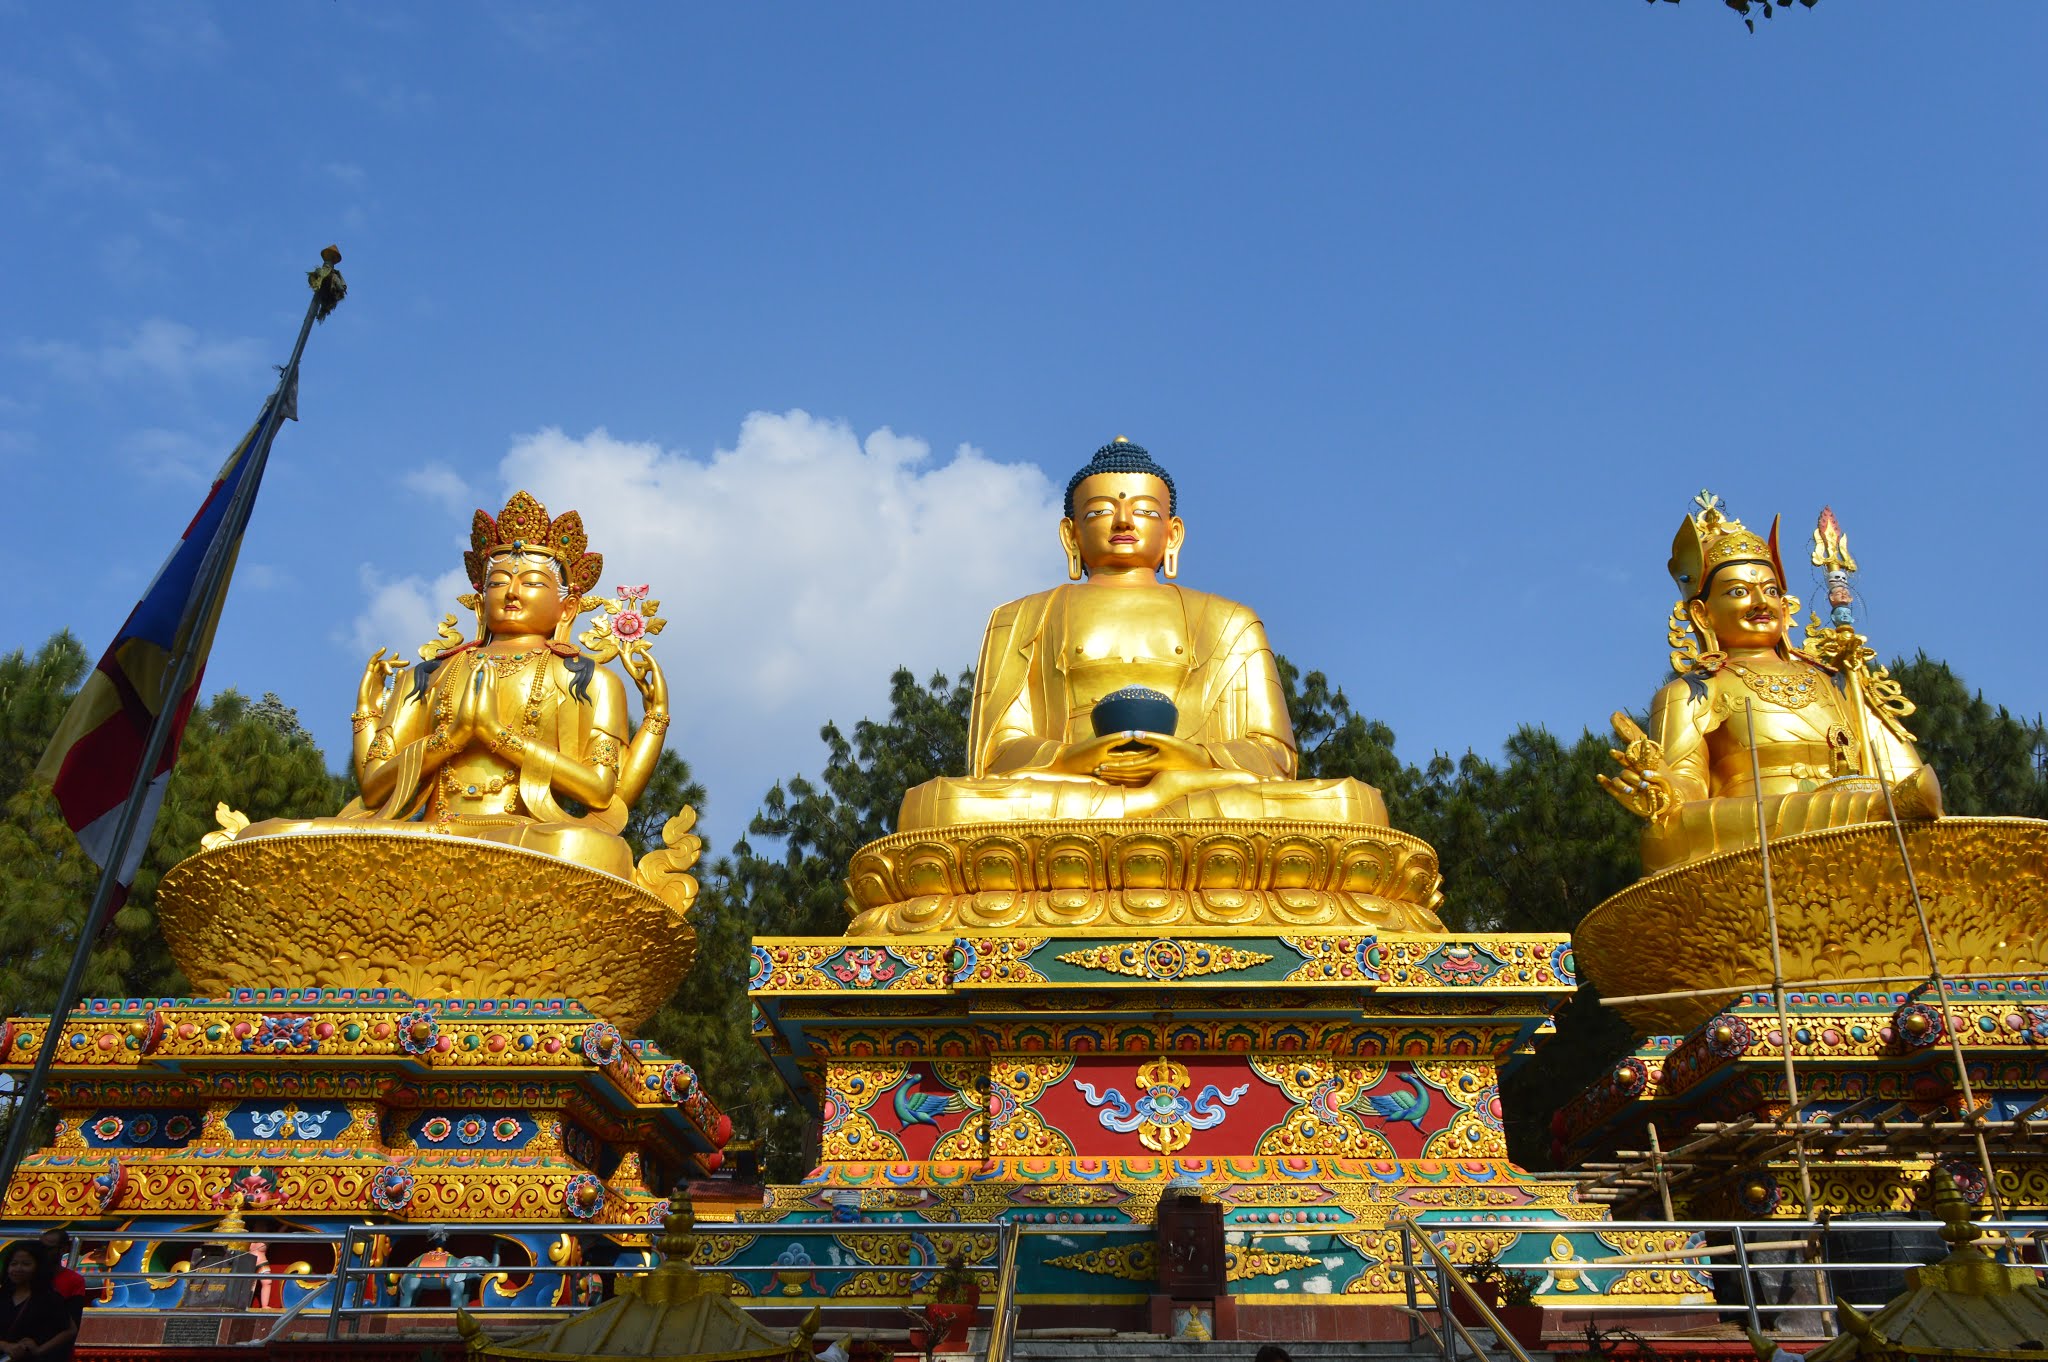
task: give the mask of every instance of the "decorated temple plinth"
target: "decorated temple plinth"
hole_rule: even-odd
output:
[[[175,1268],[192,1235],[232,1213],[286,1230],[378,1222],[476,1225],[482,1234],[463,1248],[498,1274],[485,1289],[485,1305],[551,1304],[570,1279],[517,1272],[536,1263],[561,1263],[557,1232],[493,1233],[491,1225],[549,1221],[619,1223],[658,1219],[676,1179],[708,1176],[732,1127],[687,1066],[566,999],[415,999],[392,989],[237,989],[215,999],[96,1000],[71,1017],[50,1093],[59,1118],[52,1143],[28,1157],[9,1186],[5,1214],[13,1220],[101,1224],[120,1232],[94,1266],[123,1274],[106,1306],[144,1309],[174,1306],[192,1280]],[[12,1069],[39,1044],[42,1018],[12,1023]],[[333,1263],[284,1260],[275,1271],[325,1274]]]
[[[1497,1076],[1573,986],[1568,943],[1524,936],[1465,938],[1250,929],[1153,936],[1112,933],[757,940],[751,970],[757,1034],[821,1117],[821,1162],[803,1185],[775,1189],[777,1216],[860,1214],[1114,1227],[1130,1233],[1088,1237],[1085,1251],[1027,1240],[1023,1298],[1150,1292],[1161,1196],[1193,1191],[1223,1205],[1225,1225],[1343,1227],[1328,1261],[1313,1265],[1355,1303],[1404,1297],[1389,1264],[1390,1217],[1493,1210],[1564,1222],[1599,1212],[1572,1204],[1565,1186],[1532,1178],[1507,1160]],[[1303,1254],[1257,1251],[1233,1259],[1233,1289],[1273,1294],[1304,1267]]]
[[[2048,1161],[2041,1138],[2048,1082],[2048,823],[2028,818],[1951,816],[1908,728],[1916,709],[1856,630],[1848,539],[1830,511],[1815,525],[1810,560],[1827,580],[1828,622],[1812,616],[1800,647],[1789,640],[1799,602],[1788,593],[1776,524],[1767,538],[1749,531],[1704,492],[1674,541],[1669,571],[1682,592],[1667,629],[1675,678],[1653,699],[1649,732],[1617,713],[1621,774],[1602,783],[1643,820],[1644,878],[1593,909],[1573,933],[1587,977],[1636,1029],[1642,1044],[1556,1117],[1555,1154],[1588,1170],[1586,1187],[1633,1214],[1670,1208],[1692,1218],[1809,1217],[1927,1210],[1930,1170],[1944,1169],[1968,1198],[1998,1216],[2048,1220]]]

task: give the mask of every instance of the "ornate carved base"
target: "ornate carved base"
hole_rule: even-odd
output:
[[[1496,1079],[1575,983],[1569,942],[1551,936],[1460,937],[1208,928],[1199,935],[1105,931],[1061,934],[964,933],[901,939],[757,939],[751,985],[758,1040],[821,1119],[820,1163],[803,1185],[772,1188],[768,1206],[740,1214],[718,1250],[759,1293],[884,1298],[884,1277],[816,1265],[883,1261],[911,1246],[860,1230],[862,1219],[928,1220],[934,1246],[948,1233],[942,1222],[1000,1219],[1075,1227],[1073,1234],[1025,1236],[1019,1254],[1025,1309],[1144,1302],[1157,1276],[1156,1210],[1168,1192],[1192,1190],[1223,1205],[1232,1300],[1336,1307],[1406,1300],[1397,1216],[1500,1217],[1500,1223],[1447,1236],[1462,1261],[1495,1255],[1539,1275],[1545,1304],[1617,1297],[1674,1302],[1705,1284],[1681,1269],[1595,1266],[1601,1259],[1672,1245],[1602,1228],[1603,1207],[1576,1201],[1568,1185],[1532,1177],[1508,1160]],[[816,1238],[750,1238],[749,1223],[815,1222]]]
[[[163,877],[158,896],[159,919],[174,958],[201,992],[222,994],[233,988],[391,988],[423,997],[571,998],[620,1027],[635,1028],[672,995],[695,957],[695,929],[654,894],[624,880],[523,849],[473,840],[366,829],[238,840],[189,858]]]
[[[2048,1212],[2048,1153],[2025,1116],[2048,1096],[2048,981],[2016,978],[1954,981],[1946,1015],[1929,992],[1903,988],[1844,987],[1788,991],[1799,1108],[1811,1123],[1809,1173],[1817,1214],[1907,1214],[1919,1208],[1928,1168],[1938,1160],[1980,1209],[1985,1206],[1985,1178],[1974,1131],[1984,1132],[2006,1211],[2027,1220]],[[1685,1035],[1652,1036],[1557,1115],[1557,1160],[1633,1161],[1647,1147],[1644,1126],[1654,1122],[1666,1151],[1704,1135],[1702,1125],[1788,1121],[1794,1108],[1785,1085],[1786,1037],[1768,989],[1720,1000],[1724,1009]],[[1804,1210],[1796,1153],[1789,1138],[1756,1129],[1716,1146],[1695,1146],[1671,1190],[1682,1218],[1802,1217]],[[1977,1123],[1967,1123],[1949,1034],[1961,1043],[1979,1110]],[[1617,1213],[1625,1219],[1659,1214],[1655,1187],[1644,1182]]]
[[[428,1246],[423,1232],[399,1233],[405,1223],[449,1225],[475,1243],[489,1243],[492,1224],[558,1220],[565,1232],[580,1223],[658,1222],[676,1178],[709,1176],[732,1129],[690,1069],[565,999],[417,1000],[389,990],[272,990],[240,990],[222,999],[90,1000],[69,1018],[48,1093],[59,1118],[51,1144],[26,1156],[5,1190],[4,1216],[13,1223],[121,1224],[117,1238],[92,1240],[95,1266],[118,1271],[109,1305],[144,1310],[175,1307],[185,1278],[166,1270],[160,1240],[236,1213],[309,1228],[384,1220],[395,1228],[356,1249],[371,1263],[406,1263]],[[569,1275],[499,1274],[498,1287],[482,1286],[489,1306],[551,1303],[584,1286]],[[32,1064],[49,1019],[20,1016],[0,1028],[0,1069],[19,1077]],[[569,1263],[549,1252],[576,1251],[572,1233],[517,1236],[531,1262]],[[513,1239],[506,1239],[505,1267],[520,1265]],[[286,1289],[281,1305],[298,1304],[303,1292]]]
[[[847,882],[852,936],[963,930],[1039,933],[1091,927],[1183,931],[1229,927],[1438,932],[1439,873],[1435,853],[1422,839],[1382,826],[1156,820],[995,823],[897,833],[863,847],[851,861]]]
[[[1759,852],[1727,853],[1644,879],[1592,909],[1573,934],[1587,976],[1609,997],[1742,985],[1768,987],[1772,972]],[[1873,824],[1784,838],[1771,842],[1771,871],[1786,977],[1795,983],[1886,976],[1906,980],[1925,978],[1929,965],[1893,826]],[[2048,967],[2048,822],[2030,819],[1957,817],[1903,825],[1914,872],[1946,974],[2038,970]],[[1621,1010],[1641,1033],[1683,1034],[1715,1014],[1727,999],[1683,998],[1624,1005]]]

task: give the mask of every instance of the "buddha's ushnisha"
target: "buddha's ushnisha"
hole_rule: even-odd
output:
[[[986,631],[976,675],[965,777],[940,777],[906,793],[899,828],[912,829],[1019,820],[1138,818],[1293,820],[1385,826],[1387,818],[1379,791],[1354,779],[1296,780],[1298,755],[1274,656],[1257,615],[1243,605],[1181,586],[1175,580],[1186,536],[1172,477],[1144,448],[1118,436],[1070,478],[1060,527],[1071,582],[996,608]],[[1092,716],[1099,700],[1136,689],[1167,698],[1175,710],[1173,732],[1096,734]]]

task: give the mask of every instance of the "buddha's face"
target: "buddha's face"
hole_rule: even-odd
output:
[[[1184,522],[1169,513],[1171,494],[1162,480],[1150,474],[1110,472],[1091,475],[1075,487],[1069,517],[1061,522],[1061,536],[1070,552],[1076,552],[1087,572],[1139,569],[1156,572],[1170,549],[1179,549],[1185,534]]]
[[[1696,622],[1705,622],[1721,650],[1760,650],[1774,648],[1784,639],[1788,623],[1788,599],[1772,567],[1763,563],[1747,562],[1724,567],[1712,574],[1705,597],[1690,604]]]
[[[508,554],[494,558],[489,565],[482,595],[485,629],[492,635],[551,635],[562,617],[564,603],[561,583],[552,557]]]

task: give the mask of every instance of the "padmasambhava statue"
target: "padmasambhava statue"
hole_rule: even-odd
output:
[[[855,933],[1021,926],[1327,923],[1435,930],[1436,864],[1425,844],[1389,829],[1381,793],[1354,778],[1297,780],[1298,755],[1275,660],[1257,615],[1245,607],[1173,581],[1186,535],[1172,479],[1145,449],[1118,436],[1069,479],[1060,531],[1071,583],[1002,606],[993,613],[981,648],[969,727],[967,776],[936,778],[907,792],[896,833],[857,854],[849,877]]]
[[[1675,538],[1668,570],[1683,594],[1670,620],[1671,664],[1680,675],[1661,689],[1652,702],[1648,735],[1617,713],[1615,727],[1626,744],[1623,775],[1601,781],[1623,804],[1649,820],[1641,844],[1646,873],[1653,873],[1723,852],[1757,845],[1759,795],[1771,838],[1898,817],[1920,821],[1941,815],[1941,791],[1933,770],[1922,762],[1900,720],[1913,709],[1892,681],[1824,648],[1793,649],[1786,636],[1799,602],[1787,593],[1775,522],[1768,542],[1724,515],[1716,498],[1704,493]],[[1825,645],[1841,630],[1817,634]]]
[[[249,823],[229,810],[202,852],[166,877],[165,931],[179,963],[202,988],[243,984],[404,987],[418,996],[574,996],[626,1026],[638,1022],[672,991],[695,950],[685,916],[698,888],[687,872],[699,849],[686,808],[663,827],[664,846],[639,860],[619,834],[652,775],[669,721],[666,681],[646,642],[663,624],[642,587],[602,600],[592,595],[603,566],[574,510],[554,520],[530,493],[517,492],[497,518],[477,510],[466,560],[477,633],[465,641],[449,615],[416,669],[378,650],[358,685],[352,757],[362,796],[331,817]],[[603,664],[618,658],[639,690],[645,714],[636,732],[629,724],[625,684]],[[602,605],[605,612],[579,641],[569,638],[579,615]],[[244,947],[261,940],[272,959]]]
[[[1590,910],[1573,930],[1574,953],[1586,977],[1642,1034],[1684,1036],[1749,991],[1885,980],[1901,986],[1930,976],[1930,940],[1950,972],[2039,969],[2048,901],[2038,889],[2048,875],[2048,821],[1945,815],[1940,787],[1902,722],[1914,709],[1854,625],[1853,561],[1838,520],[1824,509],[1814,533],[1811,563],[1826,572],[1829,624],[1811,616],[1800,648],[1786,637],[1799,603],[1788,593],[1775,523],[1767,540],[1725,515],[1716,498],[1703,492],[1673,545],[1669,570],[1681,593],[1668,625],[1675,678],[1653,699],[1647,735],[1625,714],[1614,715],[1622,773],[1601,782],[1622,804],[1648,821],[1641,840],[1645,876]]]

